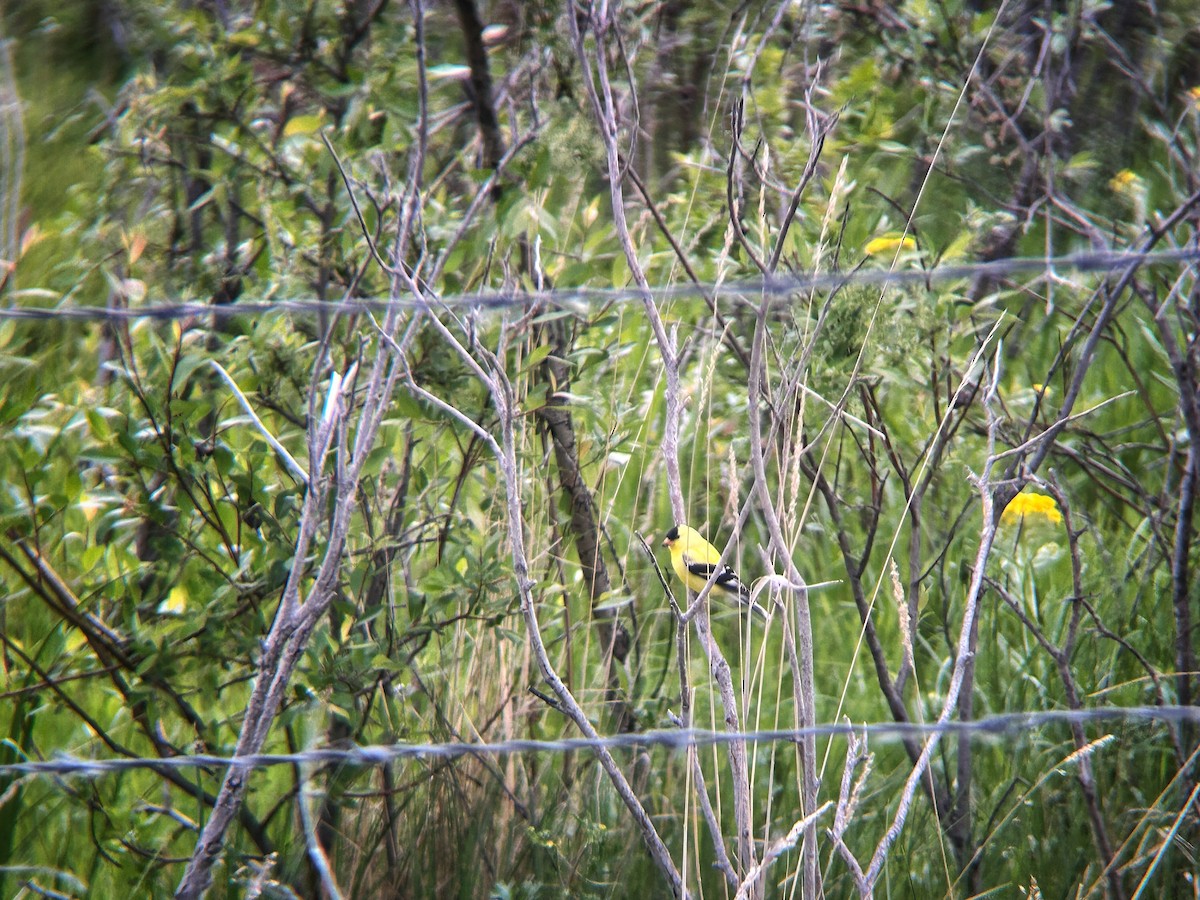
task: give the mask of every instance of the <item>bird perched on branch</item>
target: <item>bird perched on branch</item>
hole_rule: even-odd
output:
[[[711,593],[734,599],[741,605],[749,606],[762,617],[767,617],[766,609],[751,600],[751,591],[739,579],[732,567],[724,565],[717,569],[721,556],[720,552],[696,531],[685,524],[679,524],[667,532],[662,544],[669,549],[673,568],[678,576],[688,588],[699,593],[717,572]]]

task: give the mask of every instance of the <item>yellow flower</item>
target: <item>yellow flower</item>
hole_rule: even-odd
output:
[[[1146,218],[1149,190],[1146,180],[1127,168],[1117,173],[1108,183],[1110,190],[1118,197],[1124,200],[1132,208],[1132,227],[1139,230],[1145,222]]]
[[[866,255],[875,255],[895,250],[901,248],[906,250],[915,249],[916,243],[912,237],[881,236],[873,239],[866,244],[864,251]]]
[[[1010,502],[1003,512],[1001,518],[1001,524],[1006,525],[1016,524],[1026,517],[1042,517],[1051,524],[1057,525],[1063,523],[1063,518],[1053,498],[1047,495],[1032,493],[1020,493]]]
[[[1187,93],[1194,105],[1198,108],[1200,108],[1200,85],[1197,85],[1190,88]]]
[[[1115,174],[1108,184],[1109,188],[1115,193],[1128,195],[1134,193],[1142,188],[1142,179],[1134,172],[1128,169],[1124,169]]]

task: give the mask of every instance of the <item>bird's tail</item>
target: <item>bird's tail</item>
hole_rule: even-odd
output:
[[[768,611],[761,605],[752,599],[752,595],[750,589],[743,583],[739,582],[739,594],[742,604],[749,607],[754,613],[764,620],[769,618]]]

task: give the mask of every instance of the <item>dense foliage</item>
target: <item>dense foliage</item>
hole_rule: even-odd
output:
[[[301,751],[316,748],[634,734],[659,729],[965,721],[1009,713],[1191,707],[1196,698],[1199,287],[1194,254],[1200,205],[1200,16],[1189,2],[1131,3],[695,3],[589,4],[288,0],[66,4],[35,0],[8,11],[0,313],[0,628],[4,668],[0,762]],[[505,897],[670,895],[729,896],[763,862],[749,896],[976,896],[1193,896],[1198,730],[1186,716],[1114,716],[986,733],[833,736],[726,746],[618,748],[609,764],[591,751],[400,757],[385,764],[301,762],[254,769],[241,793],[212,765],[61,775],[0,768],[0,896],[167,896],[178,889],[215,809],[229,809],[209,896]],[[767,626],[722,606],[681,625],[686,599],[657,544],[683,511],[776,611]],[[1089,265],[1003,265],[1007,260],[1092,253]]]

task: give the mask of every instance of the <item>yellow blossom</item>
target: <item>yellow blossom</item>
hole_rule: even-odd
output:
[[[1124,169],[1117,173],[1108,183],[1110,190],[1129,205],[1132,211],[1132,220],[1130,224],[1134,229],[1140,229],[1145,222],[1146,218],[1149,190],[1146,181],[1134,172],[1128,169]]]
[[[1026,517],[1042,517],[1051,524],[1057,525],[1063,523],[1063,518],[1053,498],[1047,495],[1032,493],[1020,493],[1010,502],[1003,512],[1001,518],[1001,524],[1008,525],[1016,524]]]
[[[900,237],[892,236],[882,236],[873,239],[866,244],[864,251],[866,255],[875,255],[892,251],[901,248],[906,250],[915,249],[916,245],[915,240],[909,236]]]
[[[1115,193],[1122,194],[1130,194],[1142,188],[1142,179],[1134,171],[1127,169],[1123,169],[1114,175],[1108,183],[1109,188]]]
[[[180,585],[176,585],[169,593],[165,599],[161,601],[157,610],[159,614],[173,614],[180,615],[186,612],[189,598],[189,594],[186,588]]]

